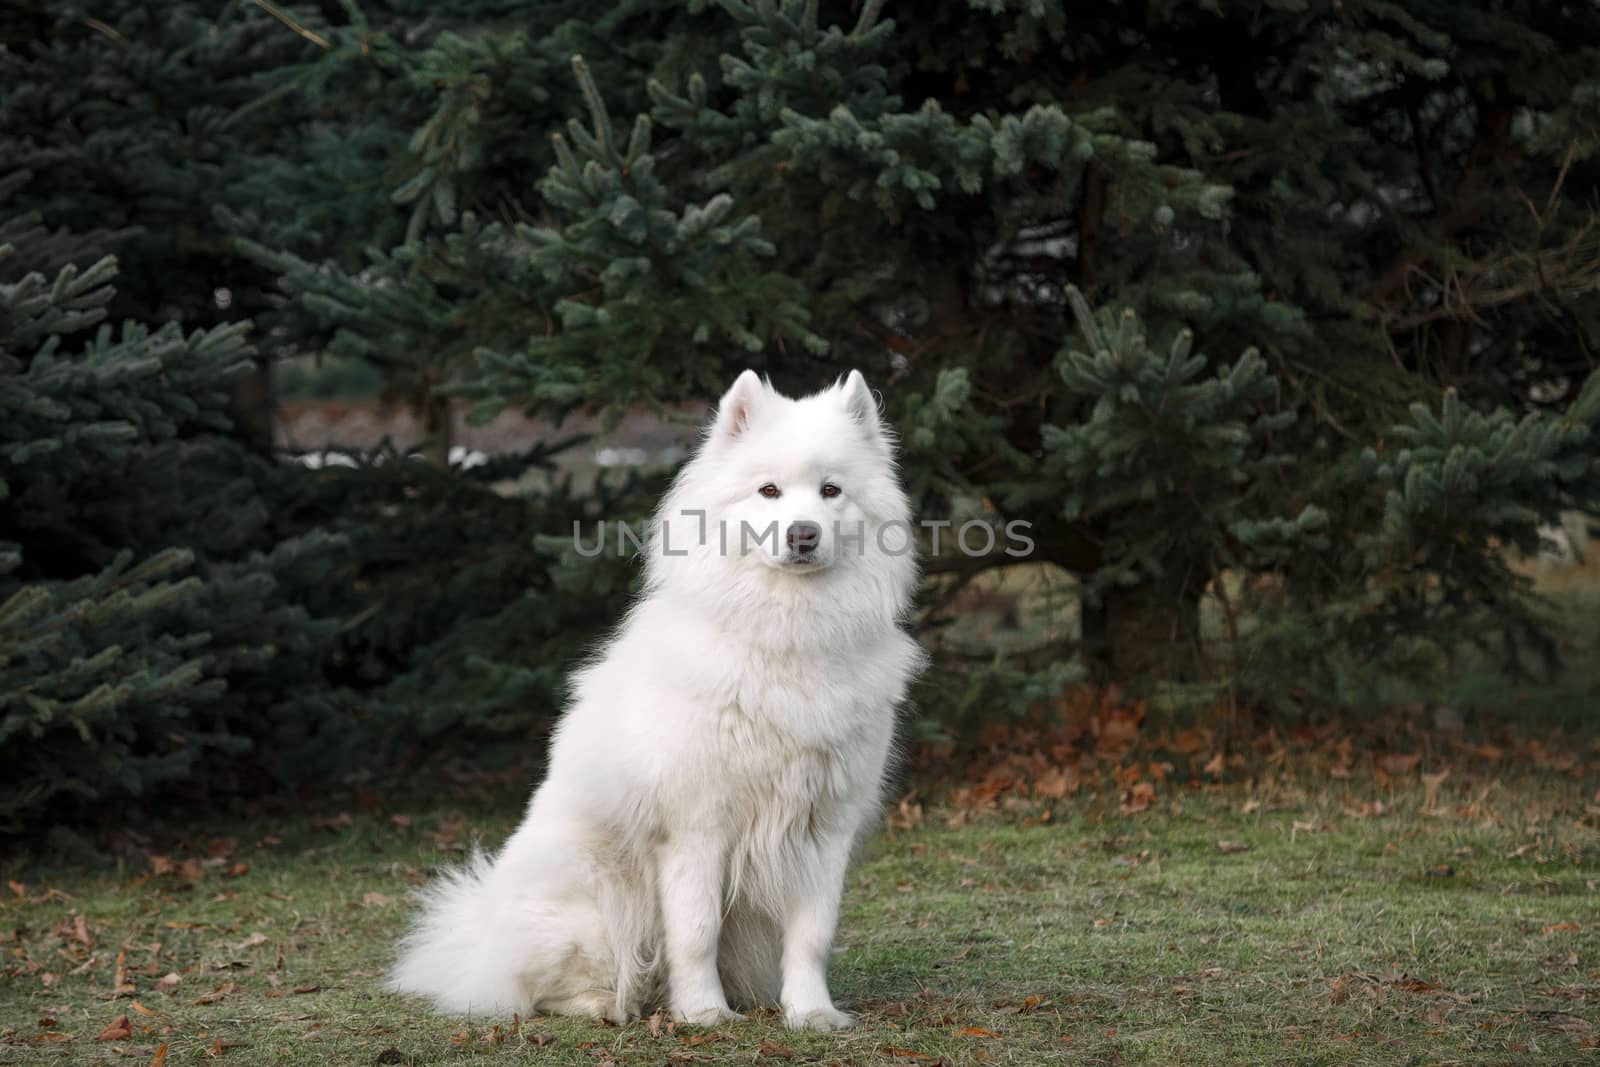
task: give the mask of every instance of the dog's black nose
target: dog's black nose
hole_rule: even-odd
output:
[[[821,540],[821,529],[816,523],[802,521],[791,524],[788,529],[786,538],[789,549],[802,555],[806,555],[815,551]]]

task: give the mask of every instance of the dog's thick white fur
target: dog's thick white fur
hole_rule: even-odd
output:
[[[575,674],[571,703],[555,732],[546,775],[516,832],[492,860],[480,856],[436,883],[390,977],[393,989],[426,995],[442,1010],[475,1014],[566,1013],[626,1020],[663,1005],[680,1021],[704,1026],[737,1017],[732,1007],[777,1004],[790,1027],[824,1030],[848,1026],[852,1018],[835,1007],[825,978],[847,866],[857,843],[879,818],[897,708],[923,656],[902,627],[916,576],[907,500],[896,475],[891,438],[859,371],[829,390],[798,400],[782,397],[747,370],[724,396],[706,438],[664,499],[648,549],[644,595],[598,657]]]

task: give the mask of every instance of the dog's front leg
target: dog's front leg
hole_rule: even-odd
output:
[[[839,907],[850,851],[851,835],[837,832],[819,844],[812,877],[801,882],[789,900],[783,934],[781,1004],[786,1025],[792,1029],[833,1030],[853,1025],[854,1017],[834,1007],[827,984],[826,969],[838,920]]]
[[[707,1026],[742,1017],[730,1009],[718,974],[717,953],[721,923],[725,844],[710,834],[674,834],[656,850],[669,986],[669,1005],[675,1019],[693,1025]]]

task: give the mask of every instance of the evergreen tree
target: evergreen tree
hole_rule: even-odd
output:
[[[1045,668],[1076,655],[1119,680],[1316,677],[1323,695],[1339,695],[1357,661],[1372,675],[1442,657],[1464,638],[1490,642],[1515,666],[1537,630],[1524,590],[1496,554],[1563,508],[1593,506],[1592,469],[1582,458],[1593,420],[1580,396],[1600,324],[1594,215],[1599,17],[1590,7],[1351,0],[1335,5],[973,3],[918,5],[727,0],[715,6],[635,3],[587,31],[560,5],[529,5],[524,40],[494,49],[465,25],[495,26],[513,7],[445,6],[417,45],[393,44],[380,64],[447,110],[389,112],[412,133],[389,167],[408,231],[358,272],[254,252],[285,275],[305,319],[375,362],[402,360],[427,389],[543,413],[705,399],[748,364],[790,389],[812,388],[857,365],[879,384],[904,439],[907,474],[925,516],[1030,520],[1038,556],[1078,579],[1085,606],[1082,644],[1051,641],[1007,663],[1011,706],[1036,699]],[[1479,484],[1421,450],[1391,456],[1394,442],[1428,430],[1407,408],[1451,404],[1481,453],[1529,412],[1548,411],[1493,459],[1499,518],[1473,529],[1477,554],[1437,550]],[[946,553],[927,564],[941,593],[1011,559]],[[1199,638],[1200,599],[1221,598],[1235,646],[1220,660]],[[547,155],[530,133],[582,113]],[[567,80],[562,67],[580,50],[589,72]],[[1223,575],[1271,574],[1230,593]],[[609,116],[644,111],[628,136]],[[1003,668],[947,663],[958,676]],[[388,15],[392,43],[408,15]]]
[[[328,545],[322,536],[285,537],[270,496],[279,469],[252,456],[227,435],[227,385],[251,360],[243,323],[195,330],[104,322],[114,296],[115,259],[106,256],[81,269],[69,262],[47,274],[16,266],[51,264],[86,247],[84,240],[45,231],[36,215],[6,214],[0,220],[0,760],[8,769],[0,794],[0,831],[83,816],[102,804],[180,784],[196,790],[323,768],[347,721],[320,675],[321,648],[331,627],[297,605],[296,582],[314,582]],[[0,183],[0,213],[9,194],[29,179],[25,172]]]

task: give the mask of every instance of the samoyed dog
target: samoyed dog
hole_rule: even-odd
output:
[[[707,1026],[740,1017],[733,1006],[779,1005],[789,1027],[831,1031],[853,1021],[832,1002],[826,975],[846,870],[856,846],[880,816],[897,709],[924,654],[902,627],[917,577],[908,502],[897,478],[892,441],[862,375],[802,400],[784,397],[746,370],[724,396],[702,443],[661,504],[648,546],[643,594],[612,639],[573,678],[571,699],[551,742],[547,772],[518,828],[494,858],[479,856],[433,885],[391,976],[392,989],[428,996],[441,1010],[475,1014],[564,1013],[625,1021],[662,1006],[681,1022]]]

